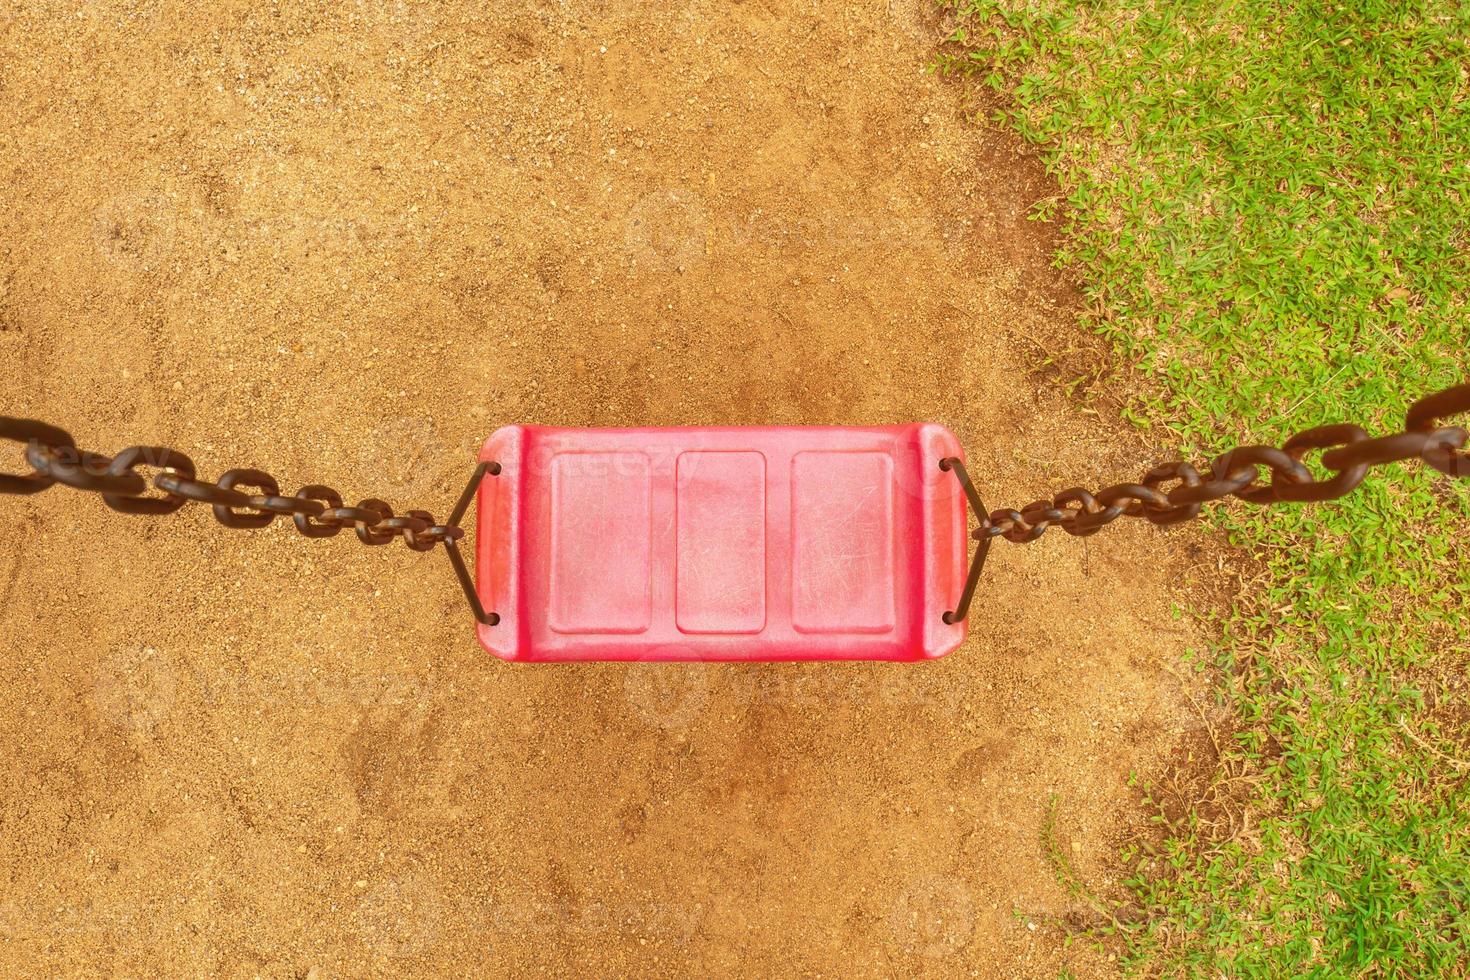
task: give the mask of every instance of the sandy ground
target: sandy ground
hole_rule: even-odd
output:
[[[580,425],[942,422],[960,433],[987,501],[1017,506],[1047,490],[1140,474],[1149,453],[1110,418],[1069,401],[1047,352],[1081,363],[1075,293],[1047,261],[1055,230],[1024,216],[1055,189],[1008,137],[966,120],[961,91],[920,70],[936,32],[921,1],[566,2],[122,3],[57,0],[6,8],[0,34],[0,412],[52,420],[100,451],[146,442],[184,448],[211,477],[235,465],[446,512],[484,436],[506,421]],[[485,657],[442,556],[299,538],[288,527],[226,532],[201,508],[166,519],[125,518],[64,487],[31,499],[0,498],[10,538],[0,558],[0,881],[0,971],[324,978],[370,974],[949,976],[1109,975],[1108,952],[1063,945],[1058,921],[1088,909],[1058,884],[1041,832],[1054,797],[1058,843],[1093,888],[1111,888],[1110,847],[1140,819],[1126,777],[1168,767],[1201,727],[1171,670],[1199,630],[1173,613],[1183,581],[1214,560],[1189,533],[1118,527],[1086,542],[1056,534],[1026,549],[998,545],[964,649],[932,665],[524,668]]]

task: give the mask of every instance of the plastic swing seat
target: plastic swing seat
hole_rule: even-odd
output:
[[[912,426],[595,429],[512,426],[499,429],[484,444],[479,459],[492,464],[479,486],[475,589],[496,622],[478,626],[480,642],[493,654],[509,661],[630,661],[921,660],[939,657],[961,645],[966,624],[944,620],[963,590],[966,573],[966,504],[960,482],[938,464],[947,457],[964,458],[954,434],[938,424]]]

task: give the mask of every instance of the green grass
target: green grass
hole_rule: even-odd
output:
[[[1237,441],[1278,444],[1292,431],[1329,421],[1354,420],[1375,432],[1398,428],[1412,399],[1470,376],[1470,4],[1445,2],[1150,3],[1139,0],[954,0],[962,26],[939,65],[1005,93],[1003,119],[1044,150],[1063,194],[1037,211],[1062,216],[1069,234],[1058,262],[1075,271],[1090,297],[1088,319],[1143,377],[1128,414],[1199,461]],[[1127,962],[1139,970],[1197,976],[1465,976],[1470,968],[1470,620],[1470,565],[1463,556],[1470,516],[1467,488],[1418,465],[1387,468],[1338,505],[1257,510],[1238,503],[1217,508],[1212,520],[1267,572],[1221,622],[1219,645],[1194,656],[1234,715],[1217,771],[1193,782],[1193,809],[1123,855],[1135,871],[1116,921]]]

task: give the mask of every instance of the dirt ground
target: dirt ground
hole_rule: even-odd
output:
[[[1108,414],[1075,403],[1061,384],[1085,357],[1074,290],[1047,262],[1056,229],[1025,218],[1055,188],[1008,136],[967,120],[960,90],[921,71],[937,31],[923,0],[452,2],[165,3],[43,0],[0,14],[0,412],[52,421],[103,452],[138,443],[184,448],[209,476],[246,464],[273,471],[289,491],[309,481],[446,513],[485,435],[508,421],[577,425],[943,422],[960,435],[991,506],[1140,473],[1150,453]],[[1063,944],[1061,921],[1090,909],[1059,884],[1042,832],[1054,799],[1056,845],[1091,887],[1110,893],[1112,845],[1141,819],[1126,778],[1174,764],[1202,726],[1173,671],[1201,630],[1173,610],[1216,559],[1193,533],[1121,526],[1086,541],[1055,534],[1028,548],[997,545],[964,648],[935,664],[525,667],[484,656],[443,557],[268,531],[226,531],[201,507],[164,519],[128,518],[61,486],[35,498],[0,498],[11,541],[0,555],[0,969],[7,973],[336,977],[374,974],[928,976],[1111,975],[1108,951]]]

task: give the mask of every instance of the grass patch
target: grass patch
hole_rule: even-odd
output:
[[[1064,217],[1068,243],[1057,261],[1076,271],[1089,296],[1089,320],[1145,378],[1127,413],[1140,426],[1162,426],[1189,458],[1202,460],[1236,442],[1280,443],[1292,431],[1330,421],[1356,421],[1375,433],[1400,428],[1409,401],[1470,375],[1470,4],[1447,2],[1151,3],[1140,0],[951,0],[961,25],[939,67],[968,75],[1005,95],[1004,120],[1044,150],[1063,194],[1037,211]],[[1221,678],[1217,694],[1236,714],[1211,791],[1225,782],[1250,787],[1242,819],[1221,822],[1201,806],[1170,819],[1164,839],[1136,849],[1126,925],[1118,928],[1132,966],[1186,976],[1465,976],[1470,958],[1470,643],[1470,567],[1462,551],[1470,518],[1468,489],[1418,465],[1379,473],[1337,505],[1256,510],[1238,504],[1217,508],[1213,521],[1266,568],[1266,579],[1222,625],[1223,642],[1197,659]]]

